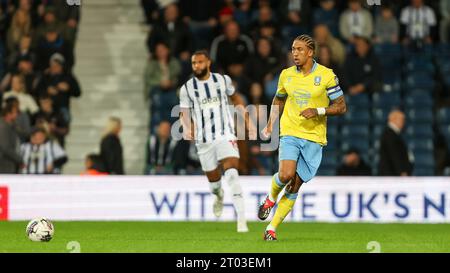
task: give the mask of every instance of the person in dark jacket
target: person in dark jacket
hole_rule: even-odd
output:
[[[17,173],[18,169],[22,164],[22,160],[19,149],[19,145],[20,143],[19,138],[13,126],[13,124],[16,119],[18,115],[18,108],[12,104],[8,104],[3,107],[1,114],[0,123],[0,173],[5,174],[12,174]]]
[[[361,157],[359,151],[356,149],[349,149],[345,154],[343,160],[343,164],[338,168],[336,172],[338,176],[371,176],[371,169]]]
[[[370,42],[367,38],[361,37],[355,37],[355,50],[347,56],[344,66],[344,75],[343,79],[345,80],[344,86],[350,95],[356,95],[363,92],[368,93],[376,91],[380,88],[379,84],[382,80],[381,73],[381,69],[377,57],[371,48]]]
[[[157,44],[162,42],[168,45],[175,57],[184,60],[188,60],[190,56],[190,52],[192,49],[192,36],[188,25],[180,19],[178,6],[173,3],[164,8],[164,17],[163,21],[155,25],[147,40],[147,45],[150,52],[154,53]]]
[[[111,117],[108,122],[104,135],[101,141],[100,148],[100,154],[102,159],[104,163],[105,170],[110,174],[121,175],[125,175],[123,164],[123,151],[121,143],[119,136],[121,129],[121,120],[115,117]]]
[[[42,78],[37,87],[40,96],[50,96],[53,102],[54,110],[62,113],[67,123],[70,123],[71,118],[70,111],[70,101],[71,97],[79,97],[81,94],[81,90],[77,80],[73,74],[64,70],[65,57],[58,53],[55,53],[50,59],[50,66],[48,71]]]
[[[412,174],[413,167],[409,157],[409,153],[405,142],[400,135],[405,123],[405,114],[399,110],[393,110],[389,115],[388,120],[388,124],[381,138],[379,166],[378,171],[380,176],[408,176]]]

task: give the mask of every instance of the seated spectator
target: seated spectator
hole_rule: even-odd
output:
[[[371,49],[370,41],[362,37],[355,37],[354,41],[355,43],[355,50],[347,56],[347,59],[344,66],[344,77],[343,77],[345,89],[351,95],[356,95],[363,92],[369,93],[379,90],[381,81],[381,69],[376,56]]]
[[[28,114],[33,115],[39,111],[39,108],[36,102],[31,95],[26,92],[25,87],[24,78],[21,74],[16,74],[12,76],[11,83],[11,90],[7,92],[3,95],[3,101],[11,97],[15,97],[18,99],[20,107],[20,111]]]
[[[157,44],[162,43],[166,44],[171,50],[174,57],[179,58],[184,61],[188,61],[193,47],[191,33],[188,25],[180,19],[179,14],[178,6],[174,3],[165,7],[163,21],[155,25],[147,40],[147,45],[150,52],[154,55]]]
[[[159,5],[159,1],[155,0],[141,0],[140,2],[143,10],[146,21],[146,24],[151,25],[153,25],[158,20],[159,16],[159,11],[160,7]]]
[[[0,124],[0,174],[13,174],[17,173],[18,169],[22,164],[22,158],[19,152],[20,148],[17,146],[20,142],[19,138],[14,128],[14,123],[17,117],[18,113],[18,108],[11,104],[8,104],[3,107],[1,111]]]
[[[261,144],[265,142],[259,138],[256,140],[248,141],[249,159],[248,166],[250,170],[250,174],[266,175],[271,173],[275,169],[274,164],[276,159],[274,157],[275,153],[271,151],[261,151]],[[249,105],[250,105],[255,107],[249,108],[249,114],[250,118],[254,121],[254,124],[258,124],[260,120],[264,121],[265,120],[267,121],[269,110],[268,104],[270,104],[264,94],[262,85],[258,83],[253,83],[250,89]]]
[[[45,38],[47,30],[50,28],[54,28],[58,34],[62,35],[67,42],[67,38],[65,35],[65,26],[62,22],[57,19],[56,15],[56,11],[54,7],[52,6],[47,6],[44,11],[44,13],[42,17],[42,21],[36,31],[35,39],[38,41]]]
[[[106,126],[100,145],[100,155],[104,164],[106,172],[110,174],[117,175],[124,175],[123,151],[121,143],[119,136],[122,126],[121,119],[114,117],[110,117]]]
[[[293,40],[296,37],[302,33],[308,33],[311,21],[310,14],[311,16],[311,6],[310,1],[296,0],[281,0],[278,6],[279,8],[279,18],[285,18],[281,30],[283,38],[283,44],[287,46],[286,49],[289,50]]]
[[[17,97],[13,96],[11,96],[5,100],[5,105],[9,104],[18,109],[19,109],[17,116],[17,117],[13,123],[13,126],[20,139],[21,143],[23,143],[28,140],[29,136],[30,136],[32,127],[31,126],[30,116],[27,113],[20,111],[20,103]]]
[[[30,56],[20,56],[15,62],[15,67],[10,69],[10,71],[3,78],[0,85],[0,93],[3,90],[9,90],[11,87],[12,76],[15,74],[19,74],[23,76],[25,85],[25,90],[26,88],[28,94],[30,94],[36,101],[38,97],[36,88],[38,82],[40,78],[40,75],[34,71],[33,64],[32,60],[31,60]]]
[[[323,46],[319,46],[317,52],[317,62],[322,65],[333,70],[333,72],[339,77],[337,78],[341,78],[342,72],[341,67],[336,63],[332,60],[332,55],[331,50],[328,46],[324,45]]]
[[[180,63],[176,58],[171,57],[169,48],[163,43],[157,43],[155,50],[155,54],[147,64],[144,74],[145,80],[145,91],[144,95],[146,99],[150,98],[150,106],[152,114],[158,113],[161,117],[166,119],[170,118],[171,108],[178,104],[178,100],[176,92],[178,81],[181,71]]]
[[[14,52],[19,46],[21,38],[24,36],[28,36],[32,34],[32,24],[30,15],[26,12],[22,10],[17,10],[14,14],[13,19],[12,17],[11,25],[8,30],[7,37],[7,47],[10,52]]]
[[[240,29],[238,24],[234,21],[230,21],[225,27],[224,34],[217,37],[212,42],[210,54],[211,54],[211,58],[222,72],[230,74],[232,69],[242,69],[246,58],[254,52],[254,48],[252,40],[247,36],[243,34],[240,34]]]
[[[59,143],[55,136],[51,133],[50,129],[51,125],[45,121],[41,120],[43,121],[38,122],[35,127],[39,129],[41,129],[45,131],[47,138],[47,140],[45,144],[50,147],[49,148],[53,159],[53,169],[52,174],[61,174],[63,166],[67,163],[68,159],[66,152],[62,146]]]
[[[436,35],[437,29],[437,21],[435,12],[428,6],[424,5],[423,0],[411,0],[411,5],[406,7],[402,9],[400,17],[401,29],[401,35],[404,44],[420,44],[424,42],[429,44],[432,43]]]
[[[340,41],[331,34],[327,26],[322,24],[318,24],[314,29],[314,38],[318,46],[326,46],[330,49],[331,53],[331,61],[339,66],[341,66],[344,64],[346,56],[346,51],[344,46],[341,41]],[[315,53],[318,54],[318,51]]]
[[[213,30],[217,27],[218,23],[216,17],[220,9],[221,1],[201,0],[182,0],[178,1],[180,9],[183,11],[183,21],[188,24],[194,37],[194,44],[195,42],[194,50],[208,48],[211,43],[211,40],[213,36]]]
[[[450,41],[450,0],[441,0],[440,3],[441,20],[440,25],[440,34],[441,42],[444,43],[449,43]]]
[[[54,110],[53,103],[52,99],[48,95],[44,95],[39,98],[40,111],[33,116],[33,125],[37,126],[35,125],[45,122],[49,125],[49,133],[54,136],[62,147],[66,146],[65,145],[65,136],[68,134],[69,130],[68,124],[61,113]]]
[[[394,15],[393,11],[389,5],[383,5],[381,8],[381,13],[376,17],[374,39],[375,43],[391,43],[393,44],[398,43],[399,35],[399,24],[397,20]]]
[[[252,17],[252,10],[251,8],[252,4],[252,0],[240,0],[237,7],[233,12],[233,16],[236,21],[239,25],[243,32],[247,32],[251,23]]]
[[[78,23],[80,18],[80,6],[76,5],[67,5],[67,1],[51,1],[51,7],[54,7],[56,17],[57,21],[62,22],[64,26],[64,32],[63,34],[65,39],[70,43],[72,48],[73,48],[75,44],[78,27]]]
[[[361,157],[359,151],[356,149],[349,149],[345,154],[343,159],[343,163],[339,166],[336,172],[336,175],[341,176],[371,176],[371,169]]]
[[[257,82],[263,84],[268,81],[272,80],[276,74],[280,73],[285,65],[282,55],[278,55],[272,47],[270,40],[266,38],[259,38],[257,41],[257,49],[256,53],[250,56],[247,61],[245,67],[245,75],[250,78],[253,82]]]
[[[354,36],[361,36],[367,38],[371,38],[373,33],[373,19],[371,14],[368,10],[364,9],[362,5],[361,0],[348,0],[348,4],[349,8],[342,13],[340,17],[339,26],[341,37],[349,43],[354,43]]]
[[[172,139],[171,134],[171,124],[167,121],[161,121],[158,127],[156,135],[150,134],[147,145],[147,158],[146,162],[147,164],[146,168],[145,173],[154,175],[173,174],[173,153],[175,148],[177,144],[177,141]]]
[[[101,156],[96,154],[90,154],[86,156],[85,163],[85,171],[82,172],[81,175],[88,175],[99,176],[108,175],[108,173],[104,171],[104,168]]]
[[[261,5],[259,8],[256,18],[250,25],[249,28],[249,32],[252,38],[255,39],[259,36],[258,35],[259,30],[263,25],[270,24],[274,27],[276,32],[278,31],[278,27],[275,20],[273,12],[270,6],[268,5]]]
[[[29,35],[23,35],[20,40],[19,44],[18,45],[13,51],[9,52],[8,61],[8,67],[11,71],[12,70],[16,68],[19,60],[24,59],[29,59],[32,63],[36,62],[36,56],[32,48],[32,37]]]
[[[409,152],[406,144],[401,135],[401,131],[403,130],[405,123],[405,114],[399,110],[394,110],[389,113],[387,126],[381,137],[380,149],[379,152],[380,156],[379,158],[378,175],[383,176],[408,176],[412,174],[413,166],[409,156]]]
[[[58,53],[64,57],[64,69],[70,72],[74,63],[73,58],[73,54],[71,46],[63,37],[55,26],[48,26],[45,31],[45,36],[37,41],[36,53],[38,57],[36,65],[38,71],[46,71],[49,66],[49,61],[52,56],[56,53]]]
[[[283,54],[282,49],[283,48],[281,38],[280,40],[279,34],[276,30],[276,26],[272,23],[268,22],[270,23],[265,23],[260,26],[257,38],[266,38],[270,40],[274,51],[278,54]]]
[[[78,97],[82,94],[77,80],[73,74],[64,69],[65,59],[60,53],[56,53],[51,56],[50,62],[50,66],[40,81],[37,87],[40,96],[44,96],[48,95],[52,99],[55,112],[61,112],[64,117],[66,123],[70,123],[71,119],[70,108],[70,99],[73,97]]]
[[[339,23],[339,15],[338,11],[335,6],[335,0],[320,0],[320,6],[314,10],[313,15],[313,27],[320,25],[326,25],[335,38],[339,36],[339,31],[338,27]]]
[[[40,128],[34,128],[31,134],[30,141],[21,145],[21,149],[22,161],[24,162],[24,166],[21,168],[20,173],[25,174],[49,174],[53,173],[54,164],[53,166],[54,159],[50,150],[50,146],[46,145],[47,138],[45,130]]]

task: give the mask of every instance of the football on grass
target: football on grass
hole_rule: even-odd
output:
[[[28,237],[31,241],[40,242],[46,242],[50,241],[53,237],[54,233],[54,227],[51,221],[45,218],[38,218],[30,221],[26,229],[26,233]]]

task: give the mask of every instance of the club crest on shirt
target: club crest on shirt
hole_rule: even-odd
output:
[[[321,76],[316,76],[314,79],[314,84],[315,86],[319,86],[321,82]]]

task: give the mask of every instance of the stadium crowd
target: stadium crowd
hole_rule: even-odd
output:
[[[63,165],[68,161],[65,149],[65,138],[69,131],[71,119],[70,108],[70,99],[81,95],[80,85],[72,72],[74,64],[74,52],[81,9],[77,6],[69,6],[65,0],[6,0],[0,2],[0,107],[1,111],[0,126],[0,173],[45,174],[60,174]]]
[[[342,117],[328,118],[328,144],[325,149],[319,175],[450,175],[449,145],[450,141],[450,81],[448,75],[450,71],[450,1],[401,0],[381,1],[381,5],[368,5],[372,1],[350,0],[223,0],[219,1],[199,0],[160,1],[152,0],[140,0],[149,30],[147,41],[149,59],[144,75],[145,85],[144,96],[148,99],[150,115],[146,174],[196,174],[201,172],[194,143],[182,140],[177,142],[170,137],[170,125],[178,118],[170,116],[170,110],[178,103],[177,90],[191,75],[190,55],[196,50],[209,49],[213,63],[213,71],[228,74],[248,104],[268,106],[275,93],[279,74],[283,68],[293,65],[290,53],[291,41],[299,34],[310,34],[317,41],[316,60],[335,71],[345,92],[349,111]],[[262,152],[259,147],[260,141],[238,141],[241,158],[240,174],[271,174],[277,170],[277,152]]]

